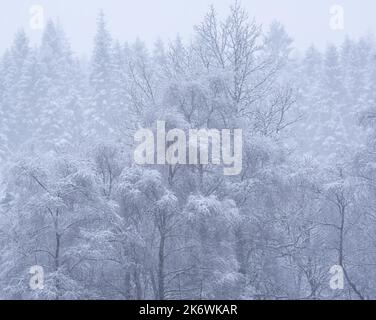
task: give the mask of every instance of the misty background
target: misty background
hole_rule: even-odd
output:
[[[327,1],[292,1],[217,1],[211,6],[205,1],[141,1],[137,2],[123,1],[41,1],[45,20],[41,31],[30,29],[30,6],[36,3],[26,1],[8,2],[1,9],[0,109],[0,299],[7,299],[293,299],[376,299],[376,44],[371,16],[374,6],[371,2]],[[223,165],[203,164],[136,165],[133,156],[135,147],[134,134],[140,127],[155,130],[156,121],[164,121],[167,129],[243,129],[242,172],[235,176],[223,176]],[[345,28],[338,30],[331,28],[330,5],[342,5]]]
[[[103,9],[108,17],[108,27],[114,37],[122,41],[134,41],[138,36],[150,46],[159,38],[165,40],[172,39],[178,34],[185,38],[190,38],[193,26],[199,22],[212,3],[220,16],[224,17],[232,0],[194,0],[190,1],[178,0],[160,0],[156,1],[142,0],[138,1],[126,0],[121,1],[113,0],[84,0],[80,1],[68,0],[58,0],[54,1],[44,0],[37,1],[29,0],[21,1],[3,1],[0,13],[0,50],[7,48],[17,30],[22,27],[36,44],[40,39],[42,32],[30,30],[29,24],[30,18],[29,8],[34,5],[43,5],[46,19],[59,19],[71,43],[73,49],[76,53],[89,55],[92,49],[96,26],[94,22],[99,11]],[[258,23],[268,26],[273,20],[281,21],[294,41],[294,47],[301,49],[305,49],[312,44],[322,48],[330,42],[339,43],[343,40],[346,34],[353,38],[357,38],[376,29],[376,22],[373,16],[376,5],[373,0],[364,0],[360,2],[355,2],[351,0],[322,0],[312,1],[286,0],[282,1],[276,0],[261,1],[257,0],[247,0],[242,3],[251,16],[256,17]],[[329,24],[331,5],[342,5],[345,11],[345,30],[331,30]]]

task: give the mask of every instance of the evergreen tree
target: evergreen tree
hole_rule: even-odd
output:
[[[95,38],[91,64],[90,76],[91,94],[91,111],[90,120],[97,124],[102,131],[110,129],[111,121],[111,88],[113,65],[112,39],[107,29],[104,13],[100,12],[97,21],[97,32]]]

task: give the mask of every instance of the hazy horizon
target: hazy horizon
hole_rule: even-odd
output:
[[[133,2],[128,0],[120,2],[112,0],[83,0],[78,3],[71,0],[57,0],[53,2],[45,0],[36,1],[32,0],[5,3],[0,13],[0,53],[9,47],[17,30],[23,28],[34,44],[38,43],[43,30],[31,30],[29,25],[31,17],[30,8],[35,5],[41,5],[44,9],[44,20],[52,19],[58,20],[62,25],[71,44],[73,51],[80,55],[87,55],[91,53],[96,27],[96,18],[99,11],[103,10],[107,18],[109,30],[115,39],[131,42],[139,38],[148,45],[152,45],[157,39],[167,40],[175,38],[178,33],[185,39],[189,39],[193,30],[193,26],[200,22],[212,3],[221,18],[226,15],[233,0],[204,1],[161,0],[152,2],[144,0]],[[259,1],[255,0],[239,1],[256,20],[260,24],[265,28],[274,20],[281,22],[290,36],[294,39],[294,47],[299,50],[303,50],[312,45],[323,48],[329,43],[339,44],[347,35],[356,39],[376,30],[376,22],[372,17],[372,7],[376,7],[374,3],[369,0],[363,1],[362,5],[346,0],[321,0],[309,3],[303,3],[297,0],[286,0],[282,3],[277,0]],[[344,30],[331,30],[329,23],[331,17],[330,8],[334,5],[339,5],[343,7],[344,13]]]

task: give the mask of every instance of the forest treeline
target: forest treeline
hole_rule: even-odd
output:
[[[107,28],[105,14],[99,14],[93,52],[89,60],[78,58],[73,52],[61,26],[53,21],[47,22],[40,45],[32,47],[24,31],[17,32],[13,43],[0,60],[0,298],[35,299],[376,299],[376,122],[376,43],[371,35],[355,41],[348,38],[339,46],[330,45],[322,51],[312,47],[298,54],[283,26],[277,22],[262,28],[240,5],[234,4],[225,19],[219,19],[213,7],[193,30],[191,39],[177,38],[166,43],[159,41],[150,49],[140,40],[130,43],[122,43],[113,38]],[[134,133],[140,128],[154,128],[157,119],[165,121],[168,129],[212,128],[243,129],[243,170],[238,176],[224,176],[220,165],[160,165],[136,166],[133,159]],[[44,289],[31,290],[29,269],[36,264],[44,268]],[[344,272],[344,290],[330,289],[330,267],[340,265]]]

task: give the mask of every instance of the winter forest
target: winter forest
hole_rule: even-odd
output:
[[[47,22],[40,45],[31,45],[25,32],[19,31],[0,60],[0,299],[259,299],[376,299],[376,41],[371,34],[356,40],[348,37],[341,45],[328,45],[324,51],[311,47],[298,55],[294,49],[294,43],[281,24],[262,25],[238,3],[234,3],[225,18],[219,18],[214,8],[210,8],[199,24],[193,27],[191,39],[177,38],[147,46],[140,39],[132,43],[121,43],[110,34],[105,12],[99,12],[92,55],[85,60],[76,56],[61,25],[55,21]],[[138,128],[154,128],[157,120],[165,120],[167,128],[241,128],[243,132],[243,169],[239,175],[223,176],[221,165],[136,165],[133,158],[135,133]],[[30,290],[31,266],[42,266],[44,273],[44,287],[40,290]],[[341,266],[344,277],[344,289],[333,290],[330,285],[332,266]]]

